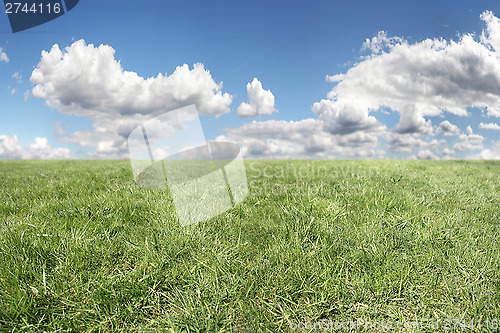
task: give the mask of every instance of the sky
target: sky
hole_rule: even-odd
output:
[[[132,130],[153,117],[192,104],[196,105],[206,139],[240,144],[244,158],[284,159],[500,159],[500,3],[496,1],[296,1],[292,0],[192,1],[98,1],[81,0],[76,7],[59,18],[28,30],[12,33],[7,15],[0,12],[0,159],[126,159],[129,155],[127,139]]]

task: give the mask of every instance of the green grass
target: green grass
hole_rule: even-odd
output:
[[[246,161],[250,195],[234,209],[202,223],[182,228],[177,221],[172,200],[166,191],[141,189],[135,186],[128,161],[0,161],[0,330],[9,332],[156,331],[194,332],[289,332],[291,323],[304,322],[369,320],[373,322],[405,322],[429,318],[447,324],[451,318],[475,322],[474,331],[495,331],[494,320],[500,320],[500,162],[485,161]]]

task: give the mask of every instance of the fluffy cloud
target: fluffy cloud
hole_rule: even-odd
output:
[[[316,117],[297,121],[265,121],[248,123],[238,128],[226,129],[226,133],[217,139],[241,143],[245,156],[267,158],[334,157],[385,157],[378,139],[383,138],[389,151],[399,154],[413,154],[412,158],[435,158],[439,155],[447,158],[461,152],[477,151],[484,148],[482,136],[474,134],[470,125],[462,136],[459,129],[448,121],[441,122],[436,130],[429,117],[441,116],[446,112],[465,117],[470,107],[477,107],[491,116],[500,116],[500,20],[489,11],[480,15],[486,26],[479,38],[467,34],[455,40],[431,39],[411,43],[400,37],[388,37],[384,31],[365,42],[362,48],[370,52],[344,74],[326,75],[326,81],[336,84],[325,98],[313,104],[312,110]],[[186,65],[178,67],[173,73],[145,79],[132,72],[125,71],[115,58],[113,49],[105,44],[98,47],[79,41],[62,50],[56,45],[48,52],[43,52],[41,61],[31,75],[31,80],[35,85],[32,91],[34,96],[45,99],[48,105],[63,113],[89,117],[93,122],[93,129],[69,133],[59,125],[56,129],[61,141],[95,148],[92,158],[121,158],[127,155],[126,137],[136,125],[158,114],[188,104],[196,103],[200,113],[218,115],[228,112],[233,96],[222,92],[222,84],[215,82],[210,73],[199,63],[191,69]],[[243,117],[264,115],[276,112],[274,97],[270,90],[264,90],[260,81],[256,77],[247,87],[248,101],[238,107],[238,115]],[[390,130],[376,118],[376,111],[399,114],[399,122]],[[459,135],[452,149],[446,145],[452,135]],[[432,137],[436,133],[443,133],[448,140],[437,140]],[[484,156],[493,156],[495,146],[484,151]],[[481,124],[480,128],[493,128],[492,124]]]
[[[481,36],[481,40],[485,45],[489,45],[497,51],[500,51],[500,20],[496,17],[494,15],[491,11],[486,11],[481,14],[480,18],[486,23],[486,29]]]
[[[73,157],[72,153],[69,149],[65,148],[54,148],[49,145],[47,138],[36,137],[33,143],[26,147],[26,154],[23,158],[36,159],[68,159]]]
[[[401,113],[400,119],[399,123],[395,126],[394,131],[398,133],[405,134],[430,135],[433,133],[433,128],[431,120],[426,121],[414,107],[410,106],[404,108],[405,111]]]
[[[20,144],[19,145],[17,136],[10,137],[5,135],[0,135],[0,159],[20,159],[22,156],[22,148]]]
[[[475,134],[471,134],[467,135],[463,134],[459,136],[459,138],[460,142],[456,143],[453,148],[454,150],[459,152],[470,151],[481,149],[483,148],[483,143],[484,139],[485,138],[480,135]]]
[[[436,147],[439,145],[439,141],[435,139],[431,141],[426,141],[417,138],[412,135],[408,134],[390,133],[387,137],[387,147],[390,151],[398,153],[411,153],[414,148],[424,150],[428,150]]]
[[[500,27],[497,20],[489,11],[480,16],[487,26],[479,42],[471,35],[464,35],[455,42],[441,39],[429,39],[412,44],[400,37],[388,37],[384,31],[363,43],[363,49],[371,52],[344,74],[326,75],[326,81],[336,83],[335,87],[327,94],[327,98],[313,104],[312,109],[317,118],[291,122],[279,121],[253,122],[239,128],[227,129],[227,133],[217,139],[234,141],[242,144],[245,155],[258,158],[315,157],[384,157],[380,150],[378,139],[383,138],[389,151],[399,154],[413,154],[411,158],[426,159],[449,158],[460,152],[483,149],[484,137],[474,134],[470,125],[462,136],[459,128],[446,120],[440,123],[436,131],[447,136],[460,135],[452,150],[447,147],[447,140],[433,139],[434,132],[433,123],[425,117],[439,116],[446,112],[462,116],[468,115],[468,107],[478,107],[487,111],[490,116],[500,115],[500,57],[497,52],[499,45]],[[398,112],[401,119],[393,128],[389,129],[371,113],[378,110]]]
[[[496,142],[491,148],[492,149],[486,149],[484,150],[480,153],[476,155],[470,156],[470,158],[477,159],[499,160],[500,160],[500,142]]]
[[[455,155],[455,152],[453,150],[446,148],[444,149],[439,153],[446,159],[448,159]]]
[[[385,125],[378,122],[375,117],[369,115],[368,110],[355,103],[344,104],[339,101],[334,101],[327,99],[323,99],[319,102],[314,103],[312,110],[325,124],[325,129],[334,134],[350,134],[358,131],[371,132],[377,132],[385,129]]]
[[[62,50],[55,44],[49,52],[42,51],[42,58],[33,72],[30,79],[35,86],[33,90],[33,96],[45,99],[48,105],[61,112],[74,114],[82,116],[92,116],[96,113],[101,112],[112,113],[118,115],[145,114],[157,114],[191,104],[196,104],[200,113],[219,115],[230,111],[229,106],[232,101],[232,96],[226,93],[222,93],[222,84],[214,81],[209,71],[205,70],[203,64],[195,64],[193,69],[189,69],[188,65],[179,66],[170,76],[159,74],[155,77],[145,79],[133,72],[124,70],[119,62],[114,58],[115,51],[111,46],[103,45],[96,47],[92,44],[86,44],[84,40],[80,40]]]
[[[347,72],[328,95],[329,100],[316,103],[313,108],[320,118],[325,120],[331,130],[338,133],[342,128],[350,132],[368,129],[376,125],[376,120],[369,117],[369,112],[385,108],[400,112],[400,120],[393,130],[398,133],[423,135],[432,134],[432,124],[424,117],[441,115],[444,110],[462,116],[467,114],[467,108],[476,106],[487,110],[489,116],[500,116],[500,42],[500,21],[490,12],[485,12],[480,16],[487,26],[479,42],[471,35],[464,35],[457,41],[449,41],[441,39],[428,39],[412,44],[402,38],[396,37],[388,38],[385,32],[381,32],[374,38],[365,42],[364,48],[370,50],[371,54],[365,57]],[[346,117],[354,121],[350,126],[342,126]],[[324,104],[329,104],[327,109]]]
[[[7,63],[9,62],[9,58],[6,53],[5,53],[1,47],[0,48],[0,62],[2,62],[2,61]]]
[[[95,147],[96,151],[89,157],[100,158],[126,158],[126,138],[134,127],[156,115],[187,105],[196,104],[198,111],[202,114],[220,115],[229,112],[233,97],[227,93],[222,93],[222,83],[215,82],[210,73],[202,64],[195,64],[191,70],[188,65],[178,66],[171,75],[159,73],[156,77],[144,78],[133,72],[124,70],[119,61],[115,59],[115,51],[111,46],[86,44],[84,40],[80,40],[61,50],[58,45],[54,45],[49,52],[43,50],[41,59],[31,75],[30,81],[35,85],[32,90],[33,96],[44,99],[48,105],[62,113],[88,117],[93,121],[93,130],[68,133],[62,128],[56,128],[60,141],[77,143],[83,146]]]
[[[489,123],[485,124],[481,122],[479,125],[479,128],[482,129],[496,130],[500,130],[500,126],[498,124],[494,123]]]
[[[71,151],[65,148],[54,148],[49,145],[47,138],[36,137],[33,143],[23,148],[19,143],[16,134],[12,137],[4,135],[0,135],[0,159],[68,159],[74,157]]]
[[[460,131],[457,126],[452,124],[448,121],[445,121],[441,122],[437,130],[437,133],[443,133],[447,136],[458,135],[460,134]]]
[[[429,150],[420,150],[417,155],[417,159],[439,159]]]
[[[237,112],[240,117],[249,117],[269,115],[273,113],[279,111],[275,107],[275,98],[270,90],[264,90],[260,81],[255,77],[252,82],[247,84],[247,93],[248,103],[244,102],[238,107]]]
[[[244,156],[250,158],[307,158],[314,157],[329,158],[340,156],[360,158],[380,158],[385,157],[385,152],[378,149],[378,140],[376,135],[360,132],[343,135],[335,135],[325,130],[321,120],[308,118],[300,121],[278,121],[272,120],[261,122],[254,121],[237,128],[226,129],[226,134],[216,139],[220,141],[229,141],[238,143],[242,146]]]

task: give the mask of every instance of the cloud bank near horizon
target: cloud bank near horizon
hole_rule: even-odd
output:
[[[500,129],[495,118],[500,118],[500,20],[489,10],[480,15],[485,27],[480,35],[464,34],[456,40],[428,39],[412,43],[401,37],[389,37],[383,30],[360,46],[366,54],[344,73],[326,75],[326,81],[334,85],[325,98],[312,104],[311,111],[301,120],[265,120],[248,122],[239,127],[228,128],[215,139],[237,142],[242,146],[245,156],[252,158],[395,158],[451,158],[460,157],[500,159],[497,143],[473,131],[470,125],[465,131],[446,119],[447,115],[485,118],[476,128],[494,133]],[[56,44],[48,51],[42,51],[41,59],[31,74],[30,80],[33,84],[32,96],[44,100],[48,106],[63,114],[68,114],[89,118],[92,122],[92,129],[68,133],[63,124],[55,124],[55,132],[59,141],[90,148],[89,158],[127,158],[126,138],[132,129],[154,116],[190,104],[196,104],[201,115],[218,117],[230,113],[234,96],[222,90],[222,82],[217,82],[203,64],[196,64],[191,68],[186,64],[177,67],[170,75],[160,73],[156,77],[144,78],[134,72],[125,70],[115,56],[115,50],[109,45],[95,46],[80,40],[62,49]],[[46,138],[37,138],[30,146],[20,147],[16,136],[0,135],[0,158],[72,158],[76,156],[65,148],[52,148]],[[255,77],[247,86],[247,101],[240,104],[235,111],[241,118],[269,116],[277,112],[274,94]],[[400,118],[394,125],[389,125],[381,113]],[[430,117],[444,118],[433,124]],[[8,61],[8,57],[2,53],[3,61]]]
[[[475,152],[474,157],[500,158],[494,149],[483,155],[477,152],[484,148],[483,142],[485,138],[477,134],[458,137],[458,142],[451,146],[441,136],[451,137],[460,135],[460,128],[444,119],[436,128],[428,117],[445,116],[449,114],[465,117],[474,112],[486,113],[487,117],[500,117],[500,20],[487,10],[480,17],[486,26],[479,38],[467,33],[457,41],[440,39],[428,39],[411,44],[402,37],[388,37],[384,30],[364,43],[362,49],[371,52],[346,72],[327,76],[325,81],[335,83],[334,88],[328,93],[326,98],[313,104],[312,109],[317,118],[288,123],[267,121],[245,125],[238,129],[229,129],[226,135],[221,136],[219,140],[235,140],[241,142],[250,156],[263,157],[292,157],[296,155],[323,157],[361,157],[377,158],[386,156],[387,152],[407,154],[406,158],[449,158],[460,152]],[[373,114],[380,110],[399,114],[399,122],[391,129]],[[289,133],[291,127],[301,128],[309,125],[313,121],[317,122],[314,136],[299,137]],[[366,143],[361,145],[348,139],[356,134],[363,135]],[[493,125],[480,125],[480,128],[496,129]],[[385,150],[381,141],[385,141]]]

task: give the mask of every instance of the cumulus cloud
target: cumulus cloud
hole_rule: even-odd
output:
[[[496,142],[490,149],[486,149],[480,152],[480,153],[476,155],[470,156],[470,158],[477,159],[498,160],[500,160],[500,142]]]
[[[395,126],[394,131],[398,133],[405,134],[432,135],[433,131],[433,128],[431,120],[425,120],[414,107],[408,105],[401,114],[399,123]]]
[[[260,158],[313,157],[383,157],[386,152],[381,152],[378,140],[383,137],[388,151],[399,154],[411,154],[411,158],[427,159],[450,158],[457,153],[484,149],[482,136],[474,134],[469,126],[463,136],[457,126],[446,120],[441,122],[435,132],[430,117],[440,116],[447,112],[462,116],[468,116],[468,108],[475,107],[484,110],[491,116],[500,115],[500,58],[495,47],[500,29],[497,20],[489,11],[480,16],[487,26],[479,40],[472,35],[461,36],[458,40],[430,39],[412,43],[400,37],[388,37],[385,31],[363,43],[363,49],[370,52],[344,74],[326,75],[326,81],[336,83],[325,99],[313,104],[312,109],[317,118],[288,122],[280,121],[252,122],[239,128],[227,129],[225,135],[217,138],[240,142],[246,155]],[[374,116],[375,111],[399,112],[399,122],[390,130]],[[447,140],[433,138],[434,133],[442,133],[446,136],[460,136],[452,149],[447,147]]]
[[[0,159],[20,159],[22,156],[22,148],[20,144],[18,143],[18,139],[16,135],[12,137],[4,135],[0,135]]]
[[[460,134],[460,131],[457,126],[452,124],[448,121],[447,120],[442,122],[441,122],[437,130],[437,133],[443,133],[447,136],[458,135]]]
[[[47,138],[36,137],[33,143],[26,147],[26,152],[23,158],[32,159],[66,159],[73,158],[73,154],[69,149],[65,148],[54,148],[49,145]]]
[[[143,78],[134,72],[124,70],[119,61],[115,59],[115,51],[110,45],[100,45],[86,44],[84,40],[80,40],[61,50],[56,43],[49,52],[43,50],[41,59],[32,73],[30,79],[33,84],[32,95],[45,100],[48,105],[62,113],[88,117],[93,121],[93,130],[68,133],[59,129],[59,139],[64,142],[74,142],[86,146],[96,147],[96,152],[90,157],[115,158],[126,157],[126,138],[134,127],[154,116],[195,103],[200,114],[219,115],[229,112],[233,97],[229,93],[222,93],[222,83],[217,83],[203,64],[195,64],[191,70],[186,64],[176,68],[172,74],[159,74],[155,77]]]
[[[247,156],[265,158],[337,157],[384,157],[385,152],[380,147],[379,138],[384,138],[388,151],[400,154],[412,154],[413,158],[453,157],[457,152],[475,152],[484,149],[482,136],[474,134],[470,125],[462,135],[459,129],[448,121],[441,122],[436,129],[429,118],[449,113],[465,117],[471,112],[484,112],[491,116],[500,116],[500,21],[490,12],[485,12],[480,16],[486,26],[479,37],[467,34],[454,40],[430,39],[411,43],[401,37],[388,37],[385,31],[365,42],[362,48],[370,52],[344,74],[326,75],[326,80],[335,84],[325,98],[315,103],[311,108],[316,117],[297,121],[265,121],[248,123],[238,128],[226,129],[226,133],[216,139],[239,142]],[[126,135],[138,124],[157,114],[188,104],[196,103],[200,113],[218,115],[228,112],[233,96],[222,92],[222,84],[216,82],[201,63],[191,69],[186,65],[180,66],[170,75],[163,74],[147,79],[123,69],[110,46],[102,45],[98,47],[78,41],[62,50],[56,45],[48,52],[43,51],[41,60],[31,75],[31,80],[35,85],[32,91],[34,96],[45,99],[48,105],[63,113],[89,117],[93,122],[93,129],[71,133],[60,126],[55,129],[61,141],[96,148],[91,157],[118,158],[126,156]],[[238,115],[243,117],[264,115],[276,112],[274,96],[256,77],[247,87],[248,100],[237,108]],[[375,117],[377,111],[399,114],[399,122],[389,129]],[[444,146],[447,141],[432,139],[435,133],[458,137],[452,150]],[[496,151],[492,148],[483,151],[489,156]],[[483,124],[481,128],[492,128],[491,124]]]
[[[439,159],[429,150],[423,150],[419,151],[416,157],[418,158],[416,159],[428,159],[426,160],[433,159]]]
[[[68,159],[74,157],[73,153],[67,148],[54,148],[49,145],[47,139],[45,138],[36,137],[33,143],[23,148],[19,143],[16,135],[12,136],[0,135],[0,159]]]
[[[481,39],[484,45],[489,45],[497,51],[500,51],[500,20],[490,11],[486,11],[481,14],[480,18],[486,23],[486,30],[482,32]]]
[[[470,151],[478,150],[483,148],[483,145],[484,137],[480,135],[475,134],[471,134],[467,135],[463,134],[459,136],[459,138],[460,142],[456,143],[453,148],[454,150],[459,152]]]
[[[481,122],[479,125],[479,128],[482,129],[496,130],[500,130],[500,126],[498,124],[494,123],[488,123],[486,124]]]
[[[325,131],[322,120],[310,118],[298,121],[278,121],[272,120],[260,122],[254,121],[237,128],[228,128],[225,135],[219,136],[216,140],[236,142],[241,145],[245,157],[256,158],[305,158],[309,157],[332,158],[338,156],[361,158],[380,158],[385,157],[385,152],[379,149],[377,136],[369,133],[358,132],[345,135],[336,135]]]
[[[247,84],[247,93],[248,103],[245,102],[241,103],[237,110],[238,115],[241,117],[249,117],[269,115],[273,113],[279,111],[275,107],[275,98],[270,90],[264,90],[260,81],[255,77],[252,82]]]
[[[440,142],[436,139],[429,141],[425,141],[414,136],[409,134],[390,133],[387,137],[387,147],[390,151],[398,153],[411,153],[414,148],[424,150],[428,150],[434,148],[438,146]]]
[[[469,135],[461,135],[459,138],[462,140],[466,140],[474,144],[480,144],[484,141],[484,137],[480,135],[475,134],[471,134]]]
[[[339,101],[335,101],[327,99],[323,99],[319,102],[314,103],[312,110],[325,124],[325,128],[332,133],[341,134],[349,134],[357,131],[372,132],[378,132],[387,128],[374,117],[369,115],[369,111],[356,103],[349,103],[345,104]]]
[[[9,62],[9,58],[6,53],[5,53],[1,47],[0,48],[0,62],[2,62],[2,61],[7,63]]]
[[[195,64],[192,70],[187,64],[180,66],[170,75],[160,73],[155,77],[145,79],[133,72],[124,70],[119,61],[114,58],[115,51],[110,45],[101,45],[96,47],[92,44],[86,44],[84,40],[79,40],[62,50],[55,44],[49,52],[42,51],[42,58],[33,72],[30,79],[34,85],[33,96],[45,99],[48,105],[62,112],[86,116],[91,116],[97,112],[115,113],[120,115],[141,114],[153,114],[170,110],[195,103],[200,113],[219,115],[230,111],[229,106],[232,101],[232,96],[226,93],[222,93],[222,83],[215,83],[209,71],[204,68],[203,64]]]
[[[455,152],[452,150],[448,148],[443,149],[440,153],[445,159],[448,159],[455,155]]]
[[[400,120],[393,131],[403,134],[429,135],[433,132],[432,123],[424,117],[437,116],[445,111],[465,117],[468,107],[478,107],[487,110],[489,116],[500,116],[500,64],[498,51],[500,46],[500,21],[490,12],[484,12],[481,17],[487,27],[479,41],[472,35],[463,35],[458,41],[439,39],[428,39],[412,44],[400,37],[388,37],[384,31],[364,43],[364,48],[372,52],[347,71],[328,95],[329,100],[316,103],[313,108],[320,118],[325,120],[331,130],[338,131],[344,118],[356,118],[355,125],[344,127],[347,131],[365,130],[377,125],[376,121],[368,113],[382,109],[389,109],[400,113]],[[324,104],[329,104],[327,109]]]

